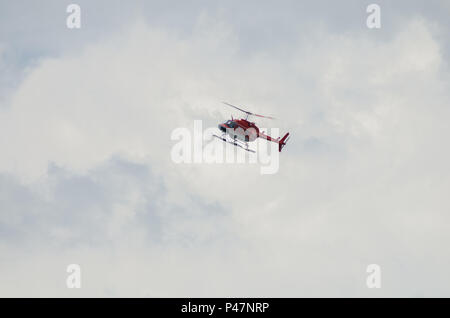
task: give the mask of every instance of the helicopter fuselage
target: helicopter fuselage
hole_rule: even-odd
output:
[[[246,146],[246,150],[249,151],[247,142],[255,141],[258,137],[278,144],[278,149],[280,153],[282,149],[286,144],[286,143],[289,138],[289,133],[287,133],[281,138],[274,138],[270,136],[265,134],[264,132],[260,132],[258,127],[252,122],[248,121],[248,116],[253,116],[271,119],[275,119],[273,117],[260,115],[249,112],[231,104],[225,102],[223,103],[238,110],[246,114],[246,118],[238,120],[233,119],[229,120],[224,123],[218,125],[218,127],[223,133],[222,137],[213,135],[223,141],[227,141],[225,136],[230,136],[234,140],[233,143],[235,146],[239,145],[235,142],[239,140],[244,142]]]
[[[227,134],[233,139],[237,139],[246,142],[250,142],[256,140],[259,136],[259,130],[257,126],[252,122],[250,122],[245,119],[238,120],[229,120],[224,123],[218,125],[218,127],[222,132]]]

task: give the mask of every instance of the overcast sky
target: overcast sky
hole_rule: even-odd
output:
[[[0,1],[0,296],[131,296],[144,297],[197,296],[298,297],[302,296],[405,297],[450,296],[450,178],[448,145],[450,109],[450,1],[99,1],[77,1],[81,8],[81,29],[66,28],[68,1]],[[279,172],[261,176],[259,164],[174,164],[170,155],[174,142],[169,138],[176,127],[192,128],[195,119],[212,128],[237,113],[225,108],[221,100],[246,106],[249,110],[279,118],[273,122],[261,121],[293,136],[281,154]],[[82,272],[82,289],[66,288],[67,264],[80,264]],[[381,29],[368,29],[366,7],[372,2],[381,6]],[[368,289],[366,284],[368,264],[381,266],[382,289]]]

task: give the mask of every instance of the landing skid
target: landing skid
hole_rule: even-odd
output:
[[[213,136],[225,142],[229,143],[233,145],[241,148],[249,152],[255,153],[255,151],[251,149],[249,149],[247,144],[243,145],[239,142],[237,140],[229,141],[228,141],[226,137],[221,137],[214,134],[213,135]]]

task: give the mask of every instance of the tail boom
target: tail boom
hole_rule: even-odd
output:
[[[276,139],[271,137],[271,136],[266,135],[263,133],[259,133],[259,137],[267,140],[270,141],[278,143],[279,147],[279,152],[281,152],[282,148],[285,146],[288,139],[289,133],[286,133],[281,139],[277,138]]]

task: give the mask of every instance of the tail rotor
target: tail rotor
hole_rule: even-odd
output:
[[[279,145],[279,152],[281,152],[281,151],[286,144],[286,142],[290,139],[289,134],[290,133],[286,133],[282,139],[278,141]]]

